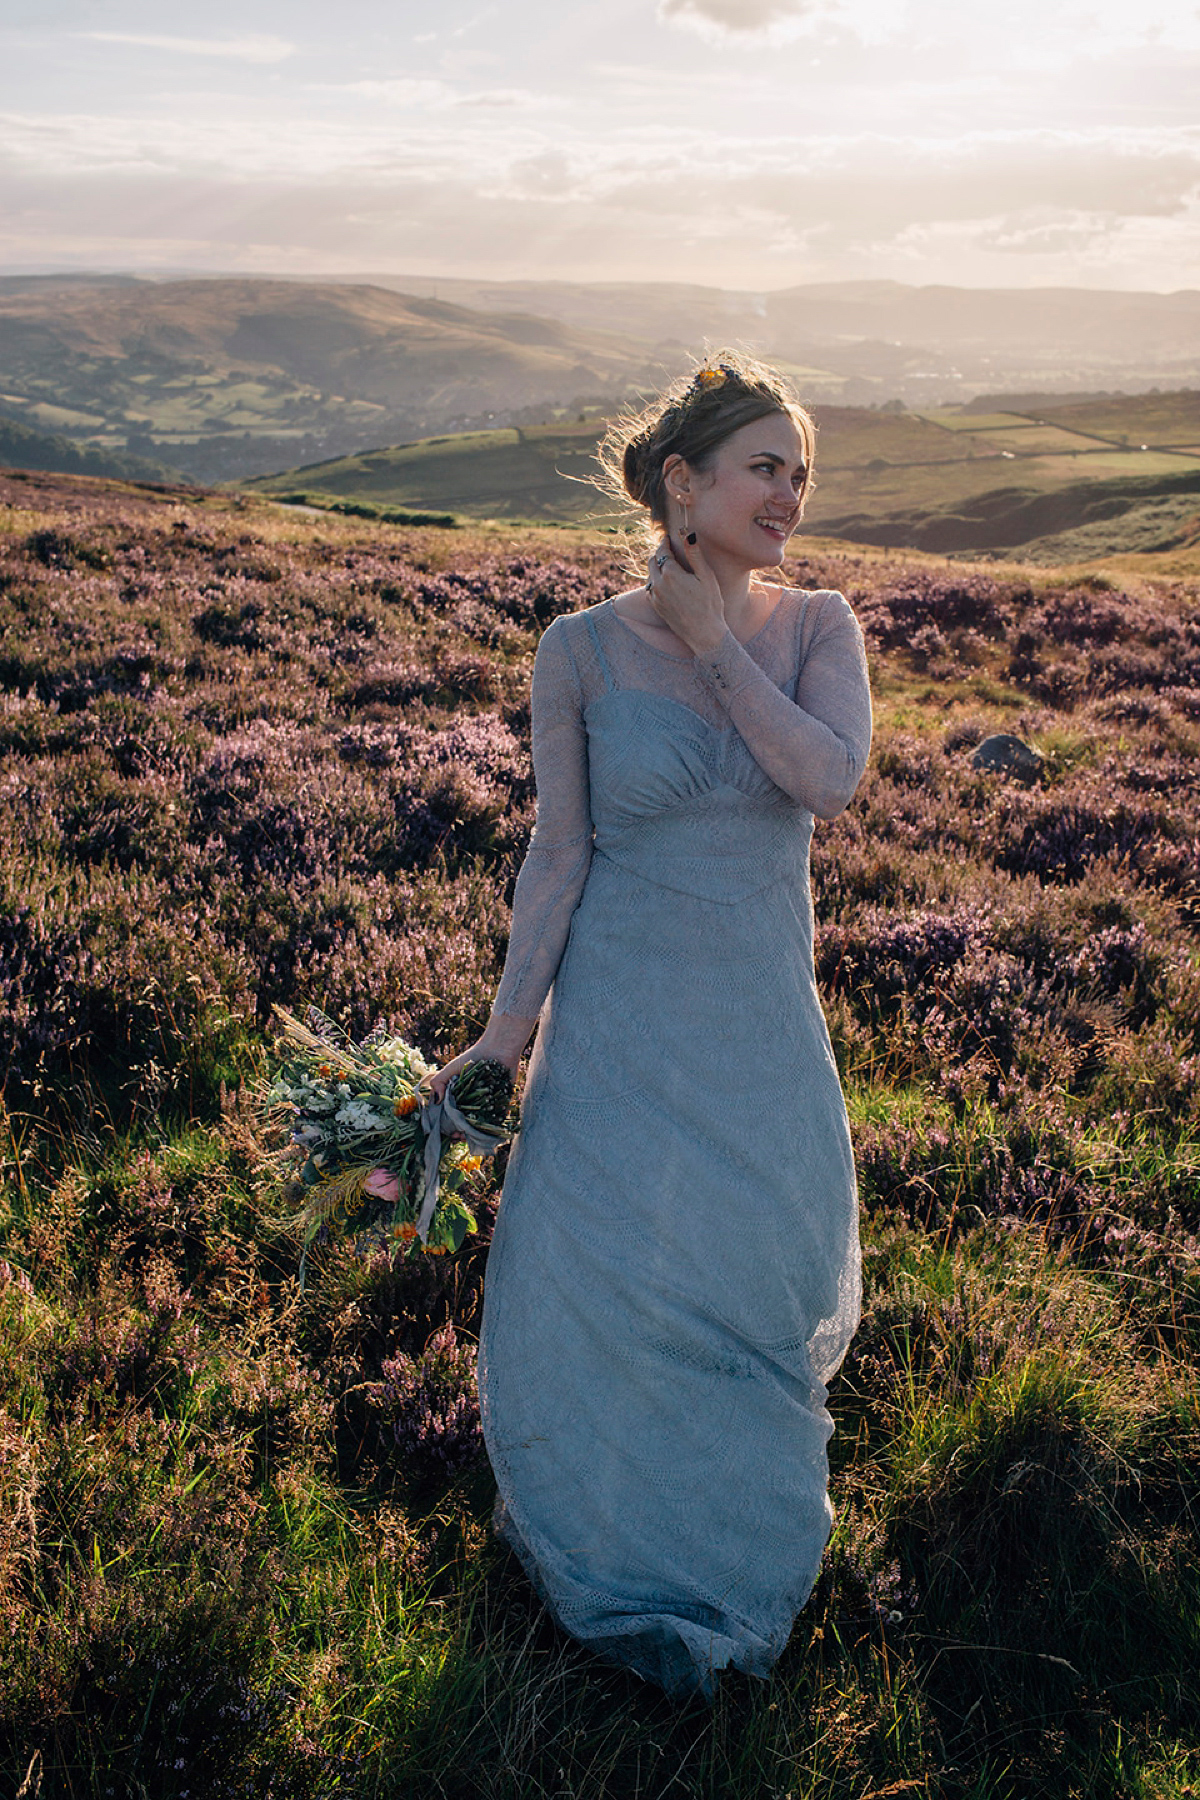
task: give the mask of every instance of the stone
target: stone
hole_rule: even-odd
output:
[[[1001,733],[987,737],[976,748],[971,759],[973,767],[1010,775],[1027,784],[1031,784],[1038,779],[1044,767],[1044,757],[1015,735]]]

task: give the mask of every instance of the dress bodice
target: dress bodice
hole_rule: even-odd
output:
[[[812,831],[812,816],[778,788],[763,771],[734,727],[719,729],[688,706],[668,696],[643,690],[614,688],[594,699],[585,714],[595,852],[661,887],[733,903],[802,866]]]
[[[532,1018],[546,998],[595,854],[668,890],[734,903],[778,880],[805,875],[814,814],[829,818],[842,809],[858,781],[870,742],[870,702],[862,635],[845,600],[837,593],[784,590],[762,629],[743,645],[729,633],[712,657],[680,657],[648,644],[608,603],[556,619],[541,640],[534,671],[533,718],[539,821],[517,885],[508,959],[495,1010]]]

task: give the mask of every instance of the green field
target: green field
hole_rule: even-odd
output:
[[[1188,539],[1188,521],[1197,510],[1187,481],[1200,475],[1200,454],[1179,448],[1139,447],[1168,413],[1176,434],[1200,429],[1200,396],[1183,395],[1105,402],[1105,422],[1119,419],[1122,429],[1107,436],[1016,414],[945,411],[930,413],[819,406],[817,480],[806,514],[805,531],[942,550],[1015,550],[1051,534],[1057,537],[1091,524],[1098,511],[1109,521],[1092,550],[1163,548]],[[610,502],[589,484],[599,427],[584,423],[449,435],[332,460],[246,483],[250,491],[322,501],[364,501],[380,507],[447,510],[467,519],[598,521],[614,517]],[[1037,504],[1056,496],[1062,504],[1048,513]],[[1150,527],[1143,509],[1151,502]]]
[[[1069,396],[1059,396],[1039,404],[1039,417],[1069,429],[1122,441],[1135,439],[1156,446],[1195,446],[1200,415],[1200,393],[1189,391],[1152,393],[1131,397],[1118,395],[1097,399],[1072,400]]]
[[[511,428],[431,438],[411,445],[362,453],[246,484],[249,489],[265,494],[301,492],[341,499],[359,499],[390,507],[448,510],[474,517],[499,517],[537,520],[582,518],[603,508],[600,496],[587,479],[595,472],[596,426],[592,425]]]
[[[376,286],[244,278],[162,282],[97,279],[93,282],[0,282],[0,410],[34,428],[70,431],[104,445],[150,455],[156,449],[196,480],[230,479],[372,442],[397,442],[470,421],[521,414],[532,404],[552,412],[590,395],[623,396],[682,363],[682,351],[666,353],[606,330],[577,331],[552,320],[511,313],[477,313],[442,301],[402,295]]]

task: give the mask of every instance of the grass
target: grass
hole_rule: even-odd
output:
[[[298,1291],[296,1243],[278,1223],[277,1161],[254,1094],[268,1064],[267,1008],[315,997],[360,1031],[381,1011],[433,1056],[460,1046],[487,1005],[503,952],[507,894],[532,815],[522,748],[530,653],[548,617],[612,589],[620,548],[580,532],[406,528],[243,501],[44,476],[0,482],[0,732],[5,754],[0,959],[5,993],[0,1168],[0,1767],[11,1790],[46,1796],[447,1796],[451,1800],[875,1800],[913,1794],[959,1800],[1187,1800],[1200,1766],[1195,1470],[1200,1448],[1200,1010],[1194,761],[1200,742],[1200,571],[981,569],[807,539],[794,577],[848,592],[869,636],[878,713],[877,749],[855,804],[815,840],[818,969],[851,1114],[863,1201],[864,1321],[832,1393],[835,1533],[817,1587],[770,1682],[727,1678],[713,1707],[677,1707],[560,1635],[491,1531],[492,1479],[468,1437],[453,1468],[418,1433],[402,1457],[386,1410],[384,1362],[420,1359],[448,1321],[468,1346],[477,1327],[486,1248],[400,1274],[331,1248]],[[1025,790],[972,769],[971,748],[991,729],[1016,729],[1047,757],[1040,784]],[[494,1178],[479,1176],[485,1239]]]
[[[1156,551],[1186,538],[1197,510],[1195,492],[1174,495],[1171,484],[1200,470],[1195,456],[1180,449],[1137,448],[1169,398],[1186,403],[1182,410],[1199,419],[1195,395],[1133,398],[1123,403],[1124,436],[1135,447],[1123,449],[1113,438],[1011,414],[984,415],[961,410],[925,414],[818,405],[819,480],[807,512],[810,529],[877,541],[948,549],[997,548],[1013,551],[1038,541],[1037,560],[1057,564],[1122,549]],[[445,507],[461,517],[596,522],[610,514],[611,504],[588,483],[600,427],[595,422],[449,434],[339,458],[248,482],[248,491],[279,496],[300,492],[320,504],[348,500],[409,511]]]

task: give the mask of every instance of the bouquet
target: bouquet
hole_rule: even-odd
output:
[[[268,1094],[268,1106],[290,1109],[292,1149],[305,1199],[295,1221],[304,1234],[301,1283],[308,1247],[321,1230],[357,1237],[365,1233],[397,1254],[442,1254],[458,1250],[477,1224],[462,1194],[466,1177],[512,1135],[505,1125],[515,1085],[509,1071],[496,1060],[468,1064],[452,1081],[441,1103],[419,1093],[420,1084],[433,1070],[414,1048],[379,1025],[360,1043],[355,1043],[327,1016],[310,1006],[305,1022],[276,1007],[283,1061]]]

